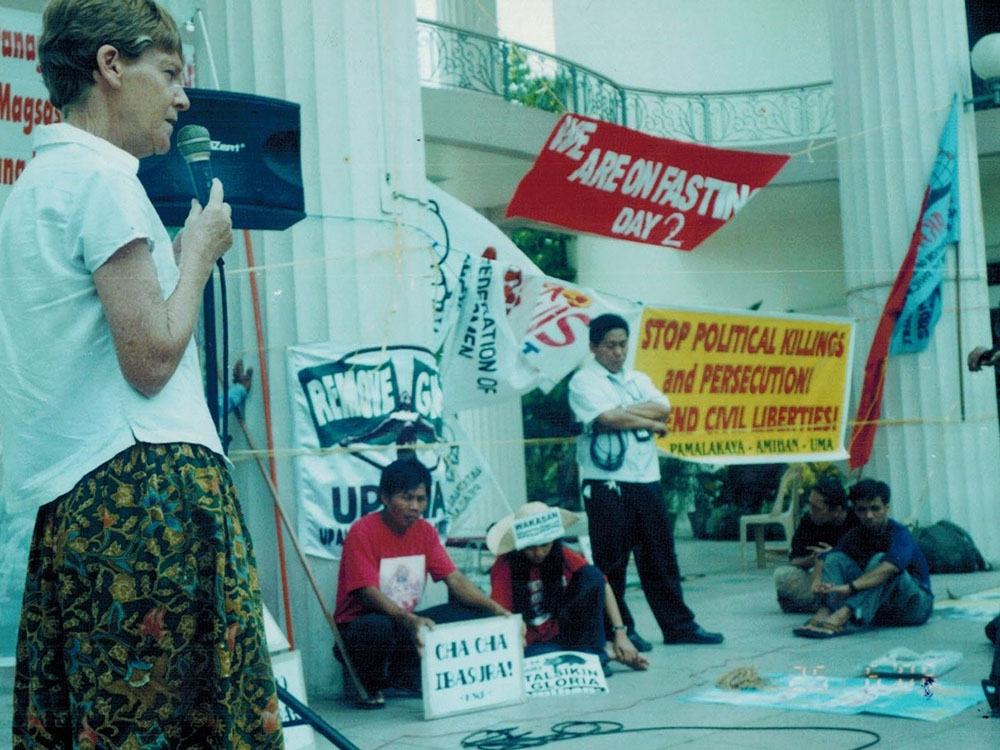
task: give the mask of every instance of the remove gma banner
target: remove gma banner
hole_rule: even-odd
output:
[[[459,516],[486,497],[503,499],[502,507],[509,507],[488,467],[454,420],[443,415],[443,396],[436,359],[425,347],[406,345],[360,348],[322,343],[289,347],[288,362],[294,445],[301,453],[294,459],[296,496],[299,504],[298,533],[306,554],[333,559],[339,558],[344,538],[350,526],[362,516],[381,508],[378,489],[382,469],[397,458],[413,457],[430,469],[432,482],[424,518],[436,528],[443,541]]]
[[[645,308],[637,338],[636,369],[646,372],[672,403],[668,435],[658,440],[659,448],[681,459],[708,462],[743,463],[845,459],[848,454],[844,447],[854,334],[854,323],[847,319],[806,316]]]

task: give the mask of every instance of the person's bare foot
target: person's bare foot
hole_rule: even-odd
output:
[[[851,611],[849,607],[844,606],[839,609],[825,618],[826,622],[838,628],[842,628],[850,619]]]

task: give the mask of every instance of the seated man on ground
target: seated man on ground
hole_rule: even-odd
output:
[[[808,514],[802,518],[792,538],[788,565],[778,567],[775,571],[775,584],[778,602],[783,612],[791,613],[815,613],[820,605],[820,596],[812,591],[812,570],[819,555],[830,551],[846,532],[858,525],[857,518],[848,508],[847,495],[839,479],[825,475],[819,479],[808,497]]]
[[[487,535],[487,546],[497,557],[491,570],[492,598],[502,607],[522,615],[527,626],[525,657],[553,651],[566,650],[594,653],[599,656],[605,675],[610,676],[609,660],[616,660],[635,669],[647,669],[649,661],[636,650],[628,636],[614,594],[602,573],[579,554],[562,544],[564,528],[579,520],[577,514],[536,502],[530,502],[492,526]],[[605,614],[611,624],[613,639],[607,639],[605,632]]]
[[[493,615],[512,614],[490,598],[458,570],[442,545],[435,528],[421,517],[427,506],[431,480],[427,467],[413,459],[398,459],[382,471],[378,495],[384,507],[355,521],[346,535],[340,565],[334,619],[339,628],[349,657],[370,699],[357,701],[360,707],[383,707],[385,687],[419,690],[420,627]],[[453,601],[415,613],[429,572],[434,581],[444,580]]]
[[[813,591],[821,596],[821,605],[816,614],[805,626],[795,629],[795,635],[812,638],[827,638],[856,631],[862,627],[874,625],[919,625],[927,621],[933,610],[933,598],[926,559],[910,532],[901,524],[889,518],[890,492],[887,483],[865,478],[852,486],[849,496],[860,525],[844,535],[832,552],[820,555],[813,572]]]

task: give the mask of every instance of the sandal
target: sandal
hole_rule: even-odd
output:
[[[386,703],[384,694],[380,689],[371,693],[367,699],[357,696],[354,701],[355,706],[360,709],[371,710],[385,708]]]
[[[794,635],[801,637],[816,639],[827,639],[848,634],[855,631],[846,629],[845,627],[825,621],[814,626],[810,624],[793,630]]]

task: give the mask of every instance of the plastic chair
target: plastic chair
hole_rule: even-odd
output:
[[[790,544],[797,520],[799,497],[802,480],[802,466],[792,466],[782,475],[772,508],[768,513],[744,515],[739,518],[740,548],[741,566],[746,567],[745,549],[747,542],[747,528],[753,526],[756,549],[757,567],[766,567],[765,533],[766,527],[773,524],[782,526],[786,541]]]

